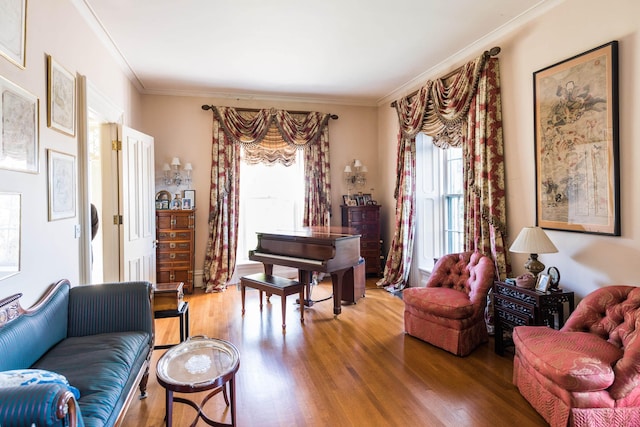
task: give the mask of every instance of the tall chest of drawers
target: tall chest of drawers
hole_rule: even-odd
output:
[[[183,282],[185,292],[193,293],[194,283],[195,255],[195,210],[156,210],[156,233],[158,242],[156,255],[157,269],[157,283]]]
[[[357,233],[361,235],[360,242],[360,255],[365,261],[365,273],[370,274],[381,275],[381,257],[380,230],[380,205],[347,206],[342,204],[342,226],[352,228]]]

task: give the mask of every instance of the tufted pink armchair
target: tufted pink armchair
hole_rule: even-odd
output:
[[[405,330],[408,334],[423,340],[459,356],[466,356],[479,345],[488,341],[488,334],[484,318],[487,295],[493,284],[495,277],[495,267],[492,259],[477,252],[465,252],[456,254],[445,255],[437,261],[425,287],[408,288],[403,291]]]
[[[632,286],[609,286],[593,291],[582,300],[559,331],[544,326],[521,326],[514,328],[513,339],[515,346],[514,371],[514,381],[520,392],[551,426],[640,426],[640,334],[637,330],[640,326],[640,288]]]

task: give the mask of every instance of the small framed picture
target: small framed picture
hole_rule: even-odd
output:
[[[362,196],[364,200],[364,204],[369,204],[368,202],[372,200],[372,195],[367,193],[366,193],[362,195]]]
[[[356,203],[358,206],[362,206],[365,205],[364,198],[364,196],[356,196]]]
[[[76,193],[75,156],[50,149],[48,149],[48,188],[49,210],[49,221],[75,217],[76,213],[76,204],[75,197]]]
[[[348,205],[348,201],[350,200],[350,196],[348,195],[344,195],[342,196],[343,200],[343,205],[349,206]]]
[[[182,201],[182,210],[191,210],[192,208],[192,199],[188,198],[183,198]]]
[[[169,209],[170,200],[161,200],[161,208],[159,208],[164,210]]]
[[[535,290],[541,292],[547,292],[549,288],[550,282],[550,276],[546,274],[539,274],[537,280]]]
[[[352,199],[348,199],[346,205],[349,206],[357,206],[356,200]]]
[[[195,209],[196,205],[196,191],[194,190],[184,190],[184,194],[183,198],[186,199],[190,199],[190,207],[187,209]]]
[[[48,78],[47,82],[48,92],[48,104],[47,126],[70,136],[75,136],[76,88],[76,80],[74,74],[68,71],[61,66],[50,56],[47,57],[48,67]]]

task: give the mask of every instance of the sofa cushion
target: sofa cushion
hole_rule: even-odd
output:
[[[622,357],[623,351],[614,345],[591,333],[579,332],[561,332],[547,327],[535,326],[520,326],[513,329],[513,339],[520,358],[554,383],[569,391],[580,392],[603,390],[611,386],[615,378],[612,366]]]
[[[111,333],[68,338],[54,347],[34,365],[34,367],[51,370],[66,376],[70,383],[79,389],[81,396],[78,402],[86,425],[104,425],[112,415],[114,408],[122,406],[126,398],[125,387],[139,369],[148,349],[149,335],[143,332],[125,332],[123,333]]]
[[[11,387],[19,387],[30,386],[38,384],[47,384],[51,383],[63,385],[71,391],[76,399],[76,400],[80,398],[80,393],[78,389],[70,385],[68,381],[63,375],[50,371],[38,369],[19,369],[21,370],[0,371],[0,388]]]
[[[405,304],[437,316],[453,319],[466,319],[474,314],[474,307],[467,294],[451,288],[434,287],[432,288],[408,288],[403,291],[403,300]]]

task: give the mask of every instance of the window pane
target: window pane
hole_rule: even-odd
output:
[[[303,150],[298,150],[295,163],[287,168],[281,164],[271,165],[249,165],[242,161],[240,167],[240,214],[238,232],[237,262],[248,261],[248,251],[256,248],[257,242],[256,232],[265,232],[279,230],[290,230],[301,226],[304,200],[304,185]]]

